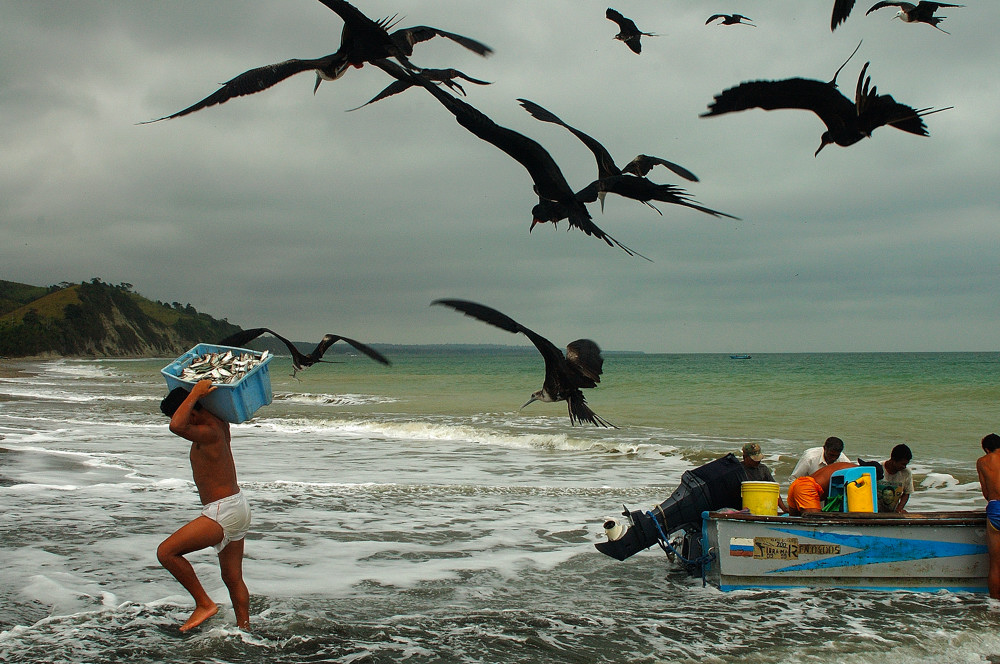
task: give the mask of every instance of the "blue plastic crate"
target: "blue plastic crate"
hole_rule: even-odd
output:
[[[850,511],[846,494],[846,485],[857,480],[867,474],[867,482],[871,489],[873,510],[877,512],[877,508],[876,471],[872,466],[858,466],[838,470],[831,473],[828,494],[828,498],[838,495],[842,497],[842,511]]]
[[[218,417],[231,423],[241,423],[251,418],[260,407],[271,403],[272,395],[268,364],[273,357],[269,354],[266,358],[238,381],[233,383],[214,383],[217,389],[200,400],[202,406]],[[195,383],[180,379],[183,369],[196,359],[207,353],[231,351],[235,354],[249,353],[259,358],[263,353],[254,350],[201,343],[182,355],[161,370],[170,391],[179,386],[190,390]]]

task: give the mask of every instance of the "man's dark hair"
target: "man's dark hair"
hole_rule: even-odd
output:
[[[161,412],[168,417],[172,417],[183,401],[187,398],[190,391],[182,387],[176,387],[161,401],[160,406]],[[201,405],[196,403],[195,408],[199,408]]]
[[[844,449],[844,443],[839,437],[832,436],[827,438],[823,445],[824,449],[828,450],[832,452],[842,453]]]
[[[892,448],[890,456],[891,459],[900,462],[904,461],[908,463],[913,457],[912,451],[910,449],[906,444],[899,444]]]
[[[990,433],[982,439],[982,448],[988,453],[992,452],[999,448],[1000,448],[1000,437],[995,433]]]
[[[866,461],[860,458],[857,459],[858,466],[872,467],[874,470],[876,478],[876,481],[882,480],[884,476],[884,470],[881,463],[877,461]]]

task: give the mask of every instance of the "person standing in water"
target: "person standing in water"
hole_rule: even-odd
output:
[[[201,515],[180,528],[160,544],[157,550],[157,559],[192,596],[196,605],[192,614],[180,628],[183,633],[195,627],[217,613],[219,608],[206,592],[185,555],[212,546],[217,552],[223,580],[228,589],[239,628],[249,628],[249,592],[243,578],[242,565],[245,537],[251,522],[249,506],[238,484],[232,450],[229,424],[202,407],[198,400],[216,390],[209,380],[201,380],[189,392],[178,386],[161,403],[162,412],[171,417],[169,428],[172,433],[191,441],[190,460],[194,479],[203,507]]]
[[[986,538],[989,561],[989,569],[987,579],[987,585],[991,599],[1000,599],[1000,436],[991,432],[980,441],[985,454],[977,460],[977,469],[982,492],[987,501],[986,512]]]

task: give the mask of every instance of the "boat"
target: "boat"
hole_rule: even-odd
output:
[[[657,543],[674,563],[724,591],[744,589],[837,588],[925,591],[986,592],[988,565],[985,510],[900,513],[882,513],[875,511],[827,511],[796,516],[755,514],[743,509],[743,482],[747,479],[742,464],[732,453],[682,474],[680,485],[667,500],[647,511],[623,511],[628,523],[609,520],[603,523],[607,539],[594,545],[600,552],[621,561]],[[863,474],[859,467],[840,471],[852,475]]]
[[[740,360],[751,359],[752,356],[749,354],[732,354],[728,357],[735,360]]]
[[[700,547],[689,547],[689,554],[700,562],[694,572],[724,591],[744,589],[827,588],[968,592],[986,593],[989,562],[985,540],[985,511],[964,511],[903,513],[824,512],[799,516],[763,516],[740,512],[704,512]]]

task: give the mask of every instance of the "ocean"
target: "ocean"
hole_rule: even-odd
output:
[[[565,404],[523,404],[542,383],[543,364],[535,349],[388,353],[394,365],[385,368],[363,357],[339,355],[292,378],[290,360],[276,357],[269,367],[275,400],[231,432],[239,479],[254,512],[243,571],[251,593],[251,631],[239,631],[211,549],[189,557],[221,612],[188,635],[176,631],[194,605],[156,560],[156,545],[200,510],[183,440],[170,434],[157,403],[167,390],[159,371],[171,359],[3,361],[0,382],[0,662],[256,662],[272,664],[311,662],[700,662],[1000,662],[1000,603],[977,594],[815,590],[722,592],[674,570],[657,546],[620,563],[595,551],[604,520],[668,498],[684,471],[757,441],[783,489],[799,454],[834,434],[844,439],[848,456],[884,460],[898,442],[912,447],[916,490],[907,507],[913,511],[983,508],[975,467],[983,435],[1000,429],[1000,353],[832,354],[766,354],[739,361],[722,354],[674,355],[607,353],[602,384],[586,393],[590,406],[619,429],[570,426]]]

